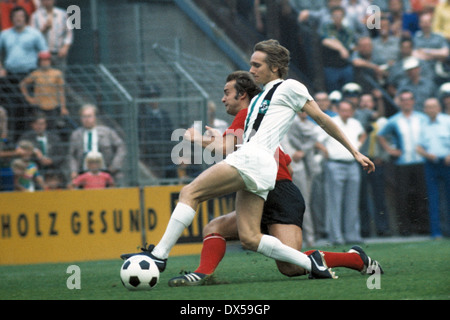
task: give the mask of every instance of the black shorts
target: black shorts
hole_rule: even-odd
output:
[[[262,233],[267,233],[269,224],[291,224],[296,225],[302,228],[303,218],[305,210],[305,201],[300,191],[292,181],[288,180],[282,180],[276,182],[275,188],[269,192],[267,199],[264,206],[263,214],[261,224]]]

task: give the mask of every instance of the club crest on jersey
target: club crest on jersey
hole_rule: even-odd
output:
[[[257,113],[262,114],[266,114],[266,113],[268,109],[270,104],[270,100],[263,100],[263,101],[260,107],[259,108],[259,112]]]

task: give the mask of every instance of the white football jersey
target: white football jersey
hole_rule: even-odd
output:
[[[298,81],[291,79],[285,80],[277,79],[266,84],[262,93],[254,98],[251,102],[245,124],[244,144],[249,143],[266,150],[273,155],[288,130],[297,112],[301,111],[304,105],[309,101],[313,100],[306,87]],[[272,87],[281,82],[282,82],[275,91],[270,103],[265,102],[265,97]],[[258,130],[254,132],[253,127],[259,113],[265,113]]]

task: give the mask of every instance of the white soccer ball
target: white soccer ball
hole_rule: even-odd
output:
[[[154,261],[150,258],[144,255],[135,255],[126,260],[123,264],[120,271],[120,275],[123,285],[129,290],[150,290],[156,286],[159,281],[160,272]]]

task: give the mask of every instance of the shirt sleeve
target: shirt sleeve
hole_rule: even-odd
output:
[[[298,112],[302,110],[304,106],[308,101],[312,101],[313,99],[305,85],[295,80],[289,79],[291,80],[285,80],[285,83],[278,88],[279,91],[276,91],[277,95],[277,99],[276,103],[286,105],[290,107],[295,111]]]

